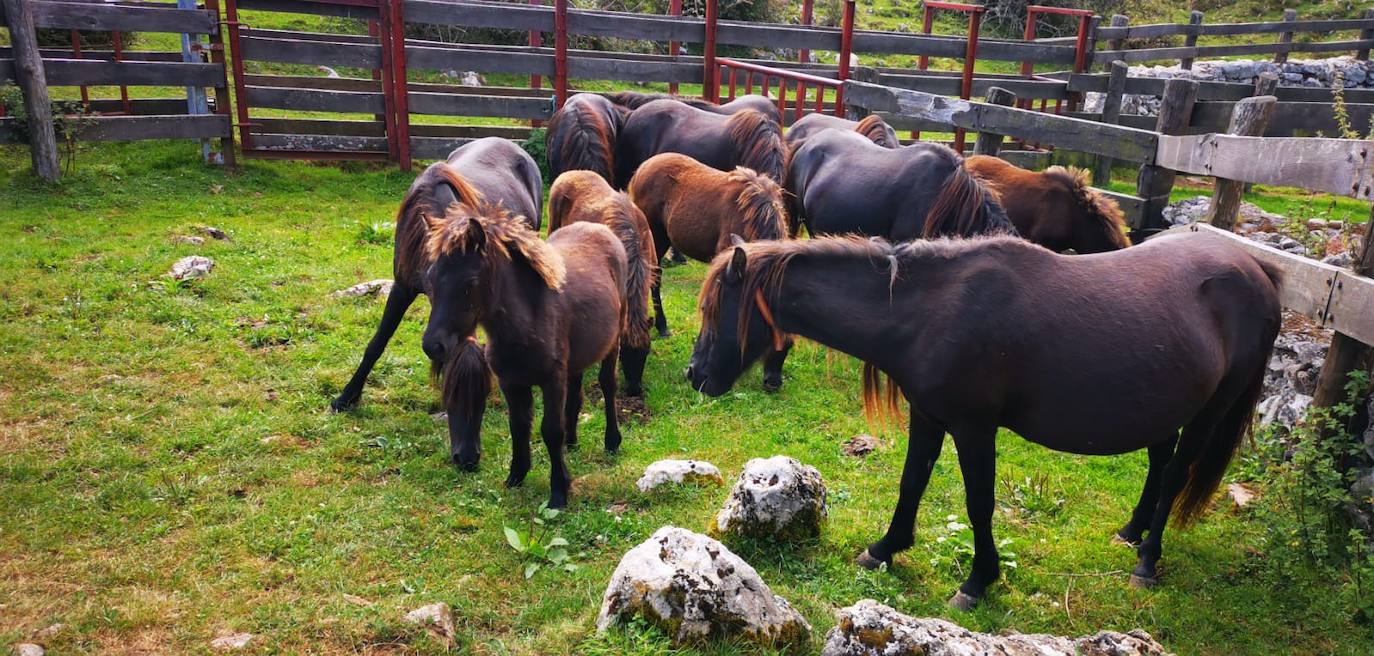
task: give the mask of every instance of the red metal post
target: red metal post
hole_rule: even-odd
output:
[[[114,53],[114,61],[118,62],[122,60],[123,55],[122,34],[119,30],[112,32]],[[132,115],[132,109],[128,92],[128,87],[120,85],[120,95],[123,112],[127,115]]]
[[[78,30],[73,29],[70,34],[72,46],[73,55],[75,59],[82,59],[82,51],[80,41],[80,35]],[[82,100],[84,106],[89,106],[89,95],[87,86],[83,85],[79,87]]]
[[[801,24],[805,26],[811,26],[813,23],[813,0],[803,0],[801,15]],[[809,49],[801,49],[799,52],[799,63],[808,64],[810,57],[810,53]],[[681,0],[674,0],[679,2]]]
[[[568,45],[567,22],[567,10],[568,0],[554,0],[555,36],[555,108],[561,108],[568,96],[567,65],[567,49]]]
[[[745,94],[748,95],[753,93],[753,71],[746,71],[746,77]]]
[[[798,82],[797,95],[795,99],[793,121],[797,120],[801,118],[806,98],[806,92],[807,88],[804,82]]]
[[[390,0],[389,18],[391,25],[391,34],[390,45],[392,49],[391,65],[395,115],[393,121],[397,129],[398,153],[398,163],[401,171],[409,171],[412,167],[410,144],[407,71],[405,45],[405,22],[403,10],[404,0]],[[387,1],[383,0],[379,5]]]
[[[729,75],[728,90],[728,97],[731,101],[736,98],[737,76],[737,71],[731,67]]]
[[[378,15],[378,28],[377,41],[380,48],[381,88],[383,100],[383,111],[388,150],[388,159],[393,162],[400,162],[400,136],[396,124],[395,92],[394,69],[392,62],[393,56],[391,20],[390,16],[391,6],[389,0],[380,0],[376,7]]]
[[[977,45],[981,19],[983,10],[980,6],[977,10],[970,11],[968,37],[964,62],[961,89],[961,98],[966,100],[971,97],[973,76],[976,60]],[[964,129],[955,129],[954,151],[963,154],[966,136]]]
[[[215,112],[230,121],[232,110],[229,90],[226,57],[222,33],[222,24],[217,22],[209,36],[208,41],[209,61],[221,66],[221,76],[215,88]],[[236,158],[232,131],[226,136],[221,138],[220,155],[225,166],[232,168],[236,166]],[[212,12],[218,22],[222,18],[218,0],[204,0],[205,8]]]
[[[704,73],[703,78],[703,99],[713,102],[719,102],[719,73],[716,61],[716,46],[718,11],[717,0],[706,0],[705,15],[703,54]]]
[[[838,66],[838,79],[842,83],[850,77],[850,60],[852,56],[852,45],[855,15],[855,0],[845,0],[842,22],[841,43]],[[844,118],[845,112],[843,105],[843,85],[836,90],[834,115]]]
[[[237,14],[236,0],[225,0],[225,22],[229,29],[229,39],[232,52],[230,59],[233,71],[237,117],[242,150],[246,153],[253,151],[244,66],[240,35],[240,25]]]
[[[778,98],[777,102],[778,106],[780,119],[785,116],[786,108],[786,100],[787,92],[786,85],[787,79],[779,77],[778,83],[779,81],[778,94]]]
[[[542,34],[537,30],[530,30],[528,34],[528,45],[532,48],[538,48],[542,47]],[[542,89],[542,76],[536,73],[530,75],[530,88],[535,90]],[[533,118],[530,122],[532,127],[537,128],[543,126],[543,121]],[[529,0],[529,4],[535,6],[543,6],[543,0]]]
[[[922,34],[929,35],[932,33],[933,23],[933,8],[928,3],[924,6],[922,30]],[[926,55],[921,55],[918,59],[918,69],[923,70],[927,70],[930,58]]]
[[[682,16],[682,0],[670,0],[669,9],[669,14],[676,17]],[[670,41],[668,48],[670,57],[676,58],[682,45],[677,41]],[[678,93],[678,82],[673,82],[668,85],[669,93],[675,95]],[[730,95],[733,97],[733,87]],[[731,83],[733,84],[733,77]]]

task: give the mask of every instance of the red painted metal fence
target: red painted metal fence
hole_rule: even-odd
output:
[[[966,51],[963,60],[963,67],[960,91],[960,99],[967,99],[971,98],[973,76],[976,60],[978,41],[982,15],[986,10],[985,6],[945,2],[926,1],[924,5],[923,26],[923,33],[930,34],[932,29],[934,12],[938,10],[953,11],[965,13],[969,16]],[[964,129],[955,129],[954,149],[958,152],[963,152],[966,137]],[[919,58],[918,67],[922,70],[927,70],[929,58],[923,55]],[[919,138],[919,133],[912,132],[912,139]]]
[[[728,96],[726,101],[735,99],[739,90],[738,78],[740,73],[744,74],[743,94],[754,93],[753,87],[755,75],[761,76],[759,94],[768,95],[772,80],[776,79],[778,84],[777,102],[780,116],[786,117],[788,105],[787,82],[794,82],[796,89],[792,104],[794,121],[806,113],[808,86],[815,89],[814,113],[825,113],[825,90],[832,90],[833,113],[837,116],[845,116],[841,99],[843,86],[841,81],[792,71],[759,65],[727,58],[716,58],[716,63],[728,74]]]

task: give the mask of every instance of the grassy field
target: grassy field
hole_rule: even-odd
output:
[[[381,312],[379,301],[334,299],[329,292],[390,273],[390,244],[371,242],[366,225],[388,221],[412,176],[379,168],[250,162],[236,175],[200,167],[190,142],[83,147],[74,173],[56,188],[40,188],[28,176],[26,151],[0,147],[0,531],[0,644],[10,645],[57,621],[70,627],[49,643],[50,653],[200,653],[223,631],[258,633],[250,653],[441,653],[446,647],[401,621],[405,611],[439,600],[455,607],[459,651],[479,654],[664,653],[664,636],[641,626],[600,636],[593,631],[600,595],[620,555],[665,523],[703,531],[727,494],[724,488],[689,488],[643,496],[632,485],[646,464],[667,457],[705,458],[733,477],[746,459],[786,453],[821,469],[831,491],[831,518],[820,540],[798,544],[731,544],[815,626],[814,648],[833,623],[833,610],[870,596],[911,614],[947,617],[972,629],[1081,633],[1142,627],[1178,653],[1361,653],[1374,638],[1369,626],[1351,624],[1344,579],[1304,570],[1290,579],[1266,564],[1264,526],[1224,502],[1196,529],[1167,536],[1162,587],[1140,592],[1125,585],[1134,554],[1107,541],[1128,514],[1144,474],[1144,457],[1084,458],[1051,453],[1005,433],[999,445],[997,537],[1009,538],[1018,564],[971,615],[952,612],[943,603],[959,583],[968,558],[947,518],[963,519],[962,487],[952,452],[939,463],[920,516],[917,544],[888,572],[861,572],[850,559],[886,528],[906,440],[894,427],[867,427],[860,417],[857,364],[805,342],[792,353],[782,393],[765,395],[754,371],[730,395],[712,401],[691,391],[681,377],[697,322],[693,301],[705,267],[697,263],[666,270],[665,301],[675,336],[655,342],[647,376],[649,419],[625,426],[624,452],[613,459],[599,452],[600,408],[588,405],[583,448],[569,456],[575,481],[570,509],[553,522],[554,532],[571,541],[577,572],[542,571],[525,581],[521,557],[505,544],[502,527],[523,525],[547,495],[547,458],[536,444],[534,470],[521,490],[501,487],[511,446],[498,399],[487,414],[482,471],[462,475],[448,465],[446,439],[418,343],[428,308],[417,302],[371,379],[359,410],[335,416],[325,408],[351,372]],[[177,257],[206,254],[218,264],[204,281],[176,285],[162,275]],[[885,446],[865,460],[842,456],[840,442],[862,431],[878,434]],[[205,225],[223,228],[233,239],[192,246],[175,242]],[[749,652],[738,645],[712,644],[703,653]]]

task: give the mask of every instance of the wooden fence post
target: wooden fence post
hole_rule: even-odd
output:
[[[1132,237],[1137,243],[1150,234],[1166,227],[1163,222],[1163,210],[1169,201],[1169,196],[1176,175],[1173,170],[1153,165],[1142,165],[1139,171],[1137,181],[1137,195],[1144,200],[1140,221],[1133,232]],[[1199,87],[1198,81],[1180,78],[1171,78],[1166,82],[1156,129],[1158,133],[1175,135],[1183,133],[1188,126]]]
[[[1204,16],[1203,12],[1195,10],[1191,12],[1189,20],[1190,29],[1185,36],[1184,43],[1184,48],[1195,48],[1199,37],[1200,29]],[[1187,70],[1191,70],[1195,58],[1190,56],[1181,59],[1180,64],[1180,68]]]
[[[1122,61],[1118,60],[1111,63],[1111,71],[1104,97],[1101,123],[1118,124],[1120,119],[1120,111],[1123,100],[1128,71],[1128,66]],[[1093,180],[1095,186],[1104,187],[1110,183],[1113,159],[1104,155],[1098,155],[1095,162]]]
[[[1003,135],[990,132],[979,132],[976,138],[973,151],[973,155],[987,155],[996,156],[999,152],[1003,139]],[[987,103],[996,105],[1013,106],[1016,101],[1016,95],[1006,89],[994,86],[989,89],[986,96]]]
[[[1275,110],[1277,99],[1273,96],[1268,95],[1243,99],[1234,104],[1227,133],[1240,136],[1263,136],[1264,131]],[[1233,230],[1239,210],[1243,192],[1244,183],[1222,178],[1216,178],[1209,210],[1205,220],[1214,226],[1228,231]]]
[[[1112,16],[1109,23],[1110,27],[1117,28],[1125,28],[1129,26],[1129,17],[1124,15],[1117,14]],[[1108,40],[1108,50],[1117,51],[1123,49],[1125,42],[1125,38],[1116,38]]]
[[[60,169],[52,110],[44,68],[38,48],[32,13],[32,0],[2,0],[8,19],[14,62],[14,74],[23,96],[27,113],[28,136],[34,170],[40,179],[53,184],[59,179]]]
[[[1286,22],[1291,22],[1296,21],[1297,13],[1295,9],[1285,9],[1283,13],[1282,20]],[[1279,52],[1276,52],[1273,59],[1274,63],[1282,63],[1286,62],[1288,58],[1288,53],[1286,49]],[[1294,33],[1290,31],[1280,33],[1280,35],[1278,43],[1283,44],[1291,43],[1293,38]]]
[[[1278,84],[1278,77],[1274,72],[1266,71],[1257,76],[1255,87],[1252,96],[1261,96],[1276,95],[1276,91]],[[1253,187],[1253,183],[1246,182],[1243,185],[1242,195],[1246,193],[1250,193]]]
[[[1366,28],[1360,32],[1360,40],[1367,40],[1374,39],[1374,28]],[[1356,59],[1361,60],[1369,60],[1370,48],[1365,48],[1357,51]],[[1364,19],[1374,19],[1374,8],[1365,10]]]
[[[215,88],[215,113],[226,117],[228,124],[232,125],[233,110],[229,92],[228,73],[229,65],[227,61],[223,35],[223,16],[220,10],[219,0],[204,0],[206,8],[214,13],[217,22],[208,38],[210,45],[210,62],[221,65],[219,83]],[[236,168],[236,158],[232,128],[228,135],[220,139],[220,154],[223,164],[230,168]]]
[[[1371,349],[1354,338],[1337,331],[1333,337],[1319,375],[1312,403],[1313,407],[1331,407],[1345,401],[1345,386],[1349,374],[1361,367],[1367,367]],[[1357,275],[1369,277],[1374,273],[1374,228],[1369,228],[1363,238],[1359,256],[1353,266],[1353,272]],[[1336,285],[1341,285],[1338,276]]]

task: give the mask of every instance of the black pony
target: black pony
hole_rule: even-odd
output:
[[[729,172],[742,165],[781,183],[785,174],[787,149],[778,123],[760,112],[747,109],[728,115],[701,110],[674,100],[654,100],[631,112],[616,143],[615,164],[617,185],[625,187],[641,164],[657,154],[668,152],[684,154],[707,166]]]
[[[853,233],[899,241],[942,236],[965,236],[1001,232],[1015,234],[1014,228],[994,194],[964,168],[962,158],[952,150],[939,144],[919,143],[896,149],[883,148],[856,132],[827,129],[809,136],[792,154],[784,187],[788,192],[793,227],[804,224],[812,235]]]
[[[901,144],[893,128],[877,114],[871,114],[858,121],[853,121],[843,118],[821,113],[810,113],[795,122],[786,131],[786,140],[793,150],[799,147],[803,141],[823,130],[836,130],[857,132],[877,144],[886,148],[899,148]]]
[[[574,170],[589,170],[599,175],[612,187],[616,186],[614,175],[614,153],[617,136],[630,111],[599,95],[588,93],[580,93],[572,96],[551,117],[546,126],[545,146],[552,179],[556,179],[564,172]]]
[[[424,274],[430,263],[424,255],[424,241],[427,230],[425,216],[441,216],[450,205],[457,204],[475,208],[481,203],[497,206],[523,218],[530,227],[537,230],[540,224],[542,195],[542,180],[537,164],[523,149],[508,140],[489,137],[472,141],[454,150],[446,161],[430,165],[413,183],[397,211],[393,260],[394,284],[387,300],[382,318],[355,373],[331,406],[334,411],[342,411],[357,404],[369,372],[383,352],[407,310],[419,294],[431,295]],[[445,358],[430,354],[435,369],[445,366]]]
[[[1097,255],[1062,256],[1020,239],[919,240],[898,245],[856,237],[742,244],[717,256],[701,291],[702,325],[688,373],[693,386],[712,397],[726,393],[745,369],[791,332],[863,360],[864,409],[895,412],[901,396],[910,402],[910,436],[896,509],[886,535],[861,553],[859,564],[875,568],[913,544],[916,511],[948,431],[957,447],[975,549],[972,571],[950,604],[969,609],[999,577],[999,560],[991,529],[995,483],[995,439],[1000,426],[1053,450],[1088,455],[1110,455],[1148,449],[1149,469],[1138,505],[1118,536],[1140,545],[1131,584],[1154,585],[1163,532],[1172,510],[1176,524],[1186,525],[1203,512],[1249,427],[1281,318],[1276,273],[1238,248],[1215,236],[1194,234],[1157,239],[1137,247]],[[885,396],[880,375],[889,377]]]
[[[751,109],[764,114],[776,122],[781,123],[781,117],[776,102],[763,95],[753,94],[743,95],[723,104],[719,104],[695,97],[626,91],[606,95],[606,97],[612,102],[631,111],[656,100],[671,100],[700,109],[723,115],[730,115],[746,109]]]

